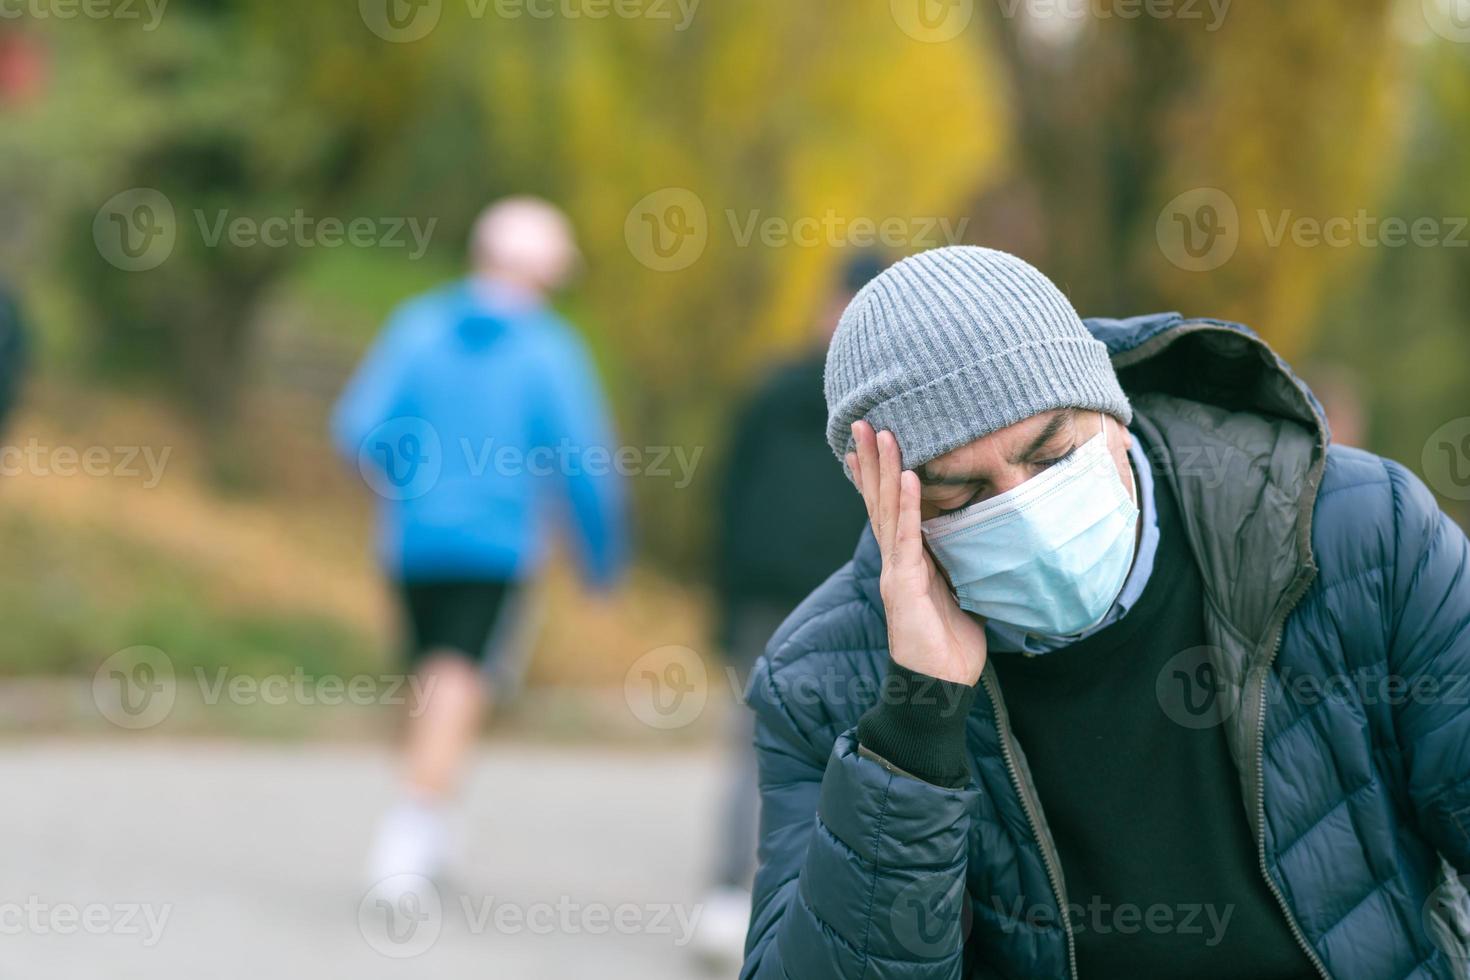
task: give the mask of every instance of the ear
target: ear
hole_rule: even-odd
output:
[[[1116,443],[1126,452],[1132,448],[1132,435],[1128,428],[1118,419],[1111,415],[1105,415],[1105,418],[1110,422],[1113,427],[1113,433],[1119,436]]]
[[[1115,463],[1118,468],[1120,478],[1134,501],[1135,507],[1139,505],[1137,477],[1134,472],[1129,453],[1132,446],[1132,437],[1127,427],[1118,419],[1111,415],[1103,413],[1104,424],[1109,426],[1108,440]]]

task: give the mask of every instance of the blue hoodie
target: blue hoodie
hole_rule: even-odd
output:
[[[615,471],[615,445],[598,380],[585,348],[569,326],[547,308],[483,281],[467,280],[410,300],[395,311],[336,405],[331,424],[334,443],[380,497],[379,550],[388,573],[401,580],[520,579],[533,573],[545,556],[552,507],[568,510],[584,572],[591,583],[604,586],[615,580],[627,557],[622,479]]]

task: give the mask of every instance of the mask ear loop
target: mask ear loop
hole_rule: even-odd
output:
[[[1128,482],[1127,487],[1130,499],[1136,509],[1142,506],[1138,497],[1138,482],[1130,457],[1128,468]],[[1111,461],[1110,448],[1107,429],[1107,413],[1099,412],[1099,416],[1105,448],[1108,452],[1108,457]]]

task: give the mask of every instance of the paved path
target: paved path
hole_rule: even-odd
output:
[[[658,753],[492,744],[484,749],[467,788],[461,830],[465,860],[457,879],[439,890],[440,913],[428,914],[423,905],[399,907],[413,924],[390,937],[375,896],[367,896],[358,877],[374,819],[393,795],[391,762],[382,749],[179,741],[145,739],[107,742],[0,742],[0,979],[15,980],[316,980],[421,977],[485,980],[658,980],[701,976],[681,942],[693,914],[708,851],[710,802],[718,781],[716,757],[708,752]]]

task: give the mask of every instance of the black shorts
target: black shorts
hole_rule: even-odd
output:
[[[479,580],[475,581],[427,581],[398,583],[406,616],[408,632],[408,660],[415,664],[429,653],[447,650],[458,652],[478,663],[493,662],[497,654],[497,638],[507,612],[518,592],[517,582]]]

